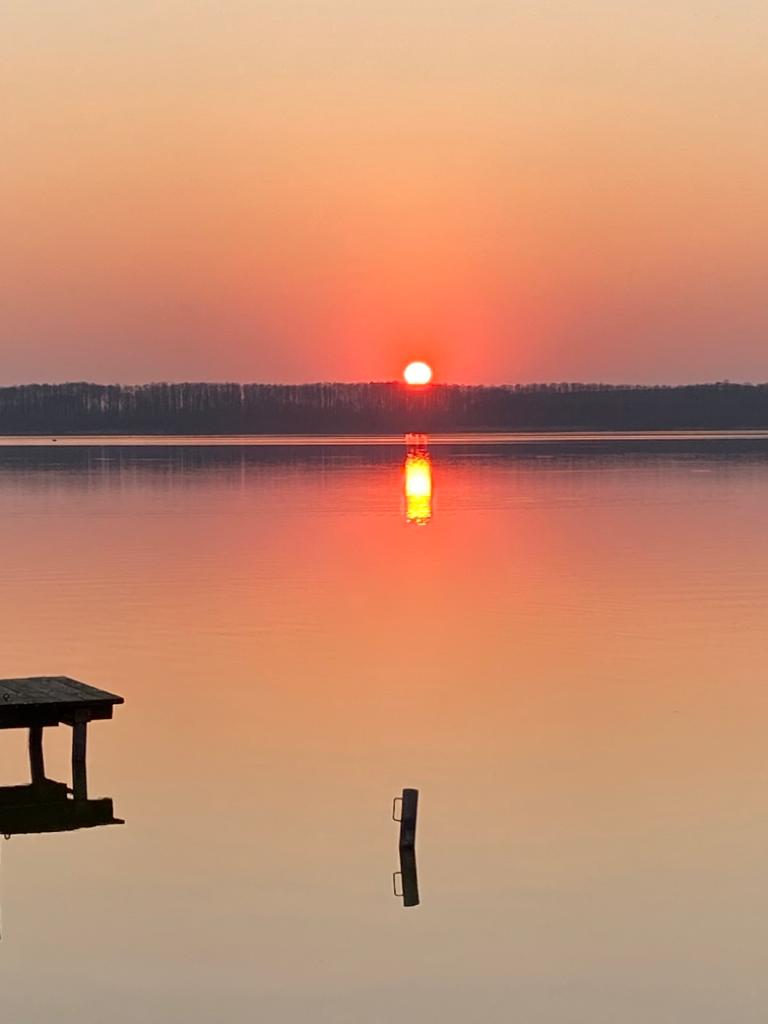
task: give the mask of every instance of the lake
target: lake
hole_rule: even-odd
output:
[[[26,1024],[125,1024],[142,1021],[374,1024],[509,1024],[762,1024],[768,1015],[768,688],[766,682],[768,439],[746,436],[685,436],[482,440],[476,443],[393,439],[374,445],[325,438],[322,443],[192,444],[5,442],[0,448],[0,676],[66,674],[125,696],[112,721],[93,723],[88,734],[90,795],[111,798],[122,825],[0,840],[0,987],[4,1020]],[[399,863],[391,799],[410,785],[421,790],[417,856],[420,905],[406,908],[392,890]],[[26,736],[0,731],[0,786],[27,782]],[[70,729],[46,730],[48,775],[68,780]]]

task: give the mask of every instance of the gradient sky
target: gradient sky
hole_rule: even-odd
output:
[[[768,9],[760,2],[504,0],[227,0],[5,0],[0,9],[0,384],[38,380],[365,380],[394,378],[408,356],[430,358],[440,379],[463,382],[571,379],[639,382],[768,378],[766,267],[768,260]]]

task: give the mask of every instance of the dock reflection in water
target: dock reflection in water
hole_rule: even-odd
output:
[[[404,488],[406,508],[406,523],[413,525],[425,525],[432,519],[432,496],[433,490],[432,469],[427,436],[422,434],[407,434],[405,439],[407,452],[404,467]]]
[[[62,832],[115,824],[124,824],[123,820],[115,818],[112,799],[107,798],[78,800],[72,798],[66,783],[47,779],[40,784],[0,787],[0,834],[9,840],[11,836]]]
[[[68,832],[110,825],[121,825],[125,822],[114,815],[113,800],[109,798],[91,799],[75,799],[66,783],[52,780],[46,778],[28,785],[8,786],[0,787],[0,837],[8,841],[13,837]],[[5,936],[0,906],[0,941]]]
[[[66,783],[46,779],[26,785],[0,787],[0,836],[9,841],[13,837],[68,832],[110,825],[123,825],[124,821],[115,817],[112,798],[90,799],[75,799]],[[0,940],[5,937],[1,910],[0,906]]]

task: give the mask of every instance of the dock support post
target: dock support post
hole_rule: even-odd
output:
[[[73,726],[72,760],[73,792],[75,800],[87,800],[87,782],[86,759],[87,735],[87,721],[74,721]]]
[[[29,727],[29,735],[28,744],[31,779],[33,785],[41,785],[45,780],[45,772],[43,742],[43,727],[39,725]]]

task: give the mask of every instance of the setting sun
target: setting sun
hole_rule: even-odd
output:
[[[426,363],[422,361],[414,361],[407,365],[403,374],[405,382],[412,386],[423,386],[429,384],[433,375],[432,368]]]

